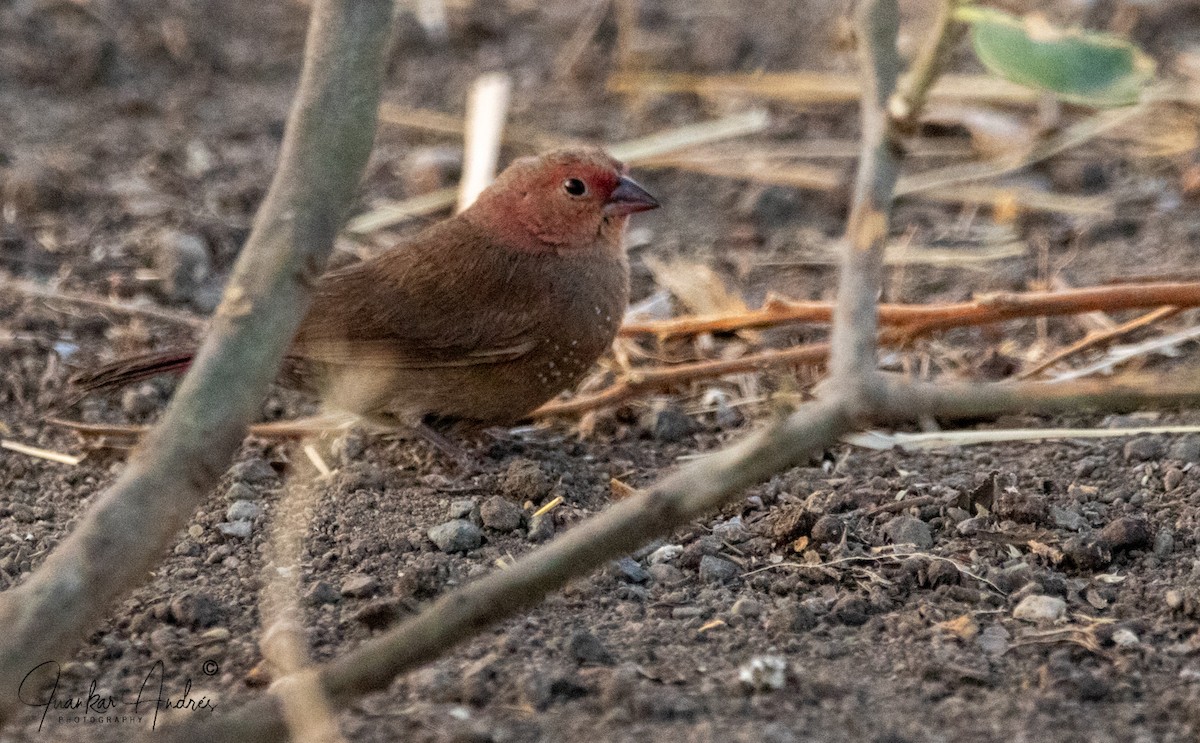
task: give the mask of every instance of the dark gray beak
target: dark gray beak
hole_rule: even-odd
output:
[[[659,202],[641,186],[627,176],[622,176],[619,181],[617,187],[611,194],[603,209],[603,215],[608,216],[622,216],[634,213],[655,209],[660,206]]]

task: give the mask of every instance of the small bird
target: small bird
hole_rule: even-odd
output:
[[[320,394],[326,407],[349,412],[374,422],[417,429],[426,421],[492,425],[513,423],[577,382],[610,346],[629,302],[629,271],[623,241],[629,214],[658,208],[658,201],[627,175],[624,164],[597,149],[564,149],[514,161],[466,210],[369,259],[324,275],[288,353],[289,375]],[[162,352],[119,361],[72,380],[82,390],[105,388],[188,368],[195,349]]]

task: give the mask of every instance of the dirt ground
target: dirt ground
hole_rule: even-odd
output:
[[[1200,736],[1200,478],[1200,435],[990,445],[913,454],[840,447],[747,493],[747,499],[582,581],[340,714],[341,731],[352,741],[986,741],[1186,741]],[[495,432],[467,442],[474,461],[462,469],[419,443],[353,433],[321,447],[335,474],[309,482],[292,447],[254,440],[145,585],[120,604],[63,669],[58,696],[133,695],[160,671],[165,691],[226,711],[261,692],[258,600],[268,526],[284,488],[316,488],[302,581],[312,654],[324,660],[355,646],[445,591],[492,570],[612,503],[611,478],[643,486],[687,456],[715,449],[757,425],[772,405],[705,407],[694,394],[634,402],[599,416],[586,437],[569,425]],[[211,311],[270,177],[299,63],[306,7],[290,2],[19,1],[0,5],[0,274],[198,315]],[[573,137],[614,142],[744,108],[746,101],[703,101],[687,94],[624,98],[605,90],[618,51],[611,17],[578,56],[562,52],[580,22],[578,2],[451,3],[448,40],[430,40],[411,16],[402,20],[386,101],[460,115],[469,82],[482,70],[506,70],[515,77],[513,122]],[[1100,145],[1033,169],[1021,182],[1064,193],[1120,193],[1120,213],[1105,219],[1035,215],[1004,225],[1029,247],[1023,255],[973,269],[917,266],[889,272],[889,300],[956,300],[984,290],[1023,288],[1050,272],[1076,286],[1132,274],[1194,275],[1200,252],[1200,211],[1184,177],[1193,156],[1148,159]],[[632,257],[636,300],[655,292],[646,257],[684,257],[712,266],[753,305],[769,290],[805,298],[829,297],[833,271],[812,257],[842,229],[843,197],[665,170],[636,173],[666,208],[637,218]],[[188,337],[182,324],[8,292],[0,294],[0,432],[6,438],[66,452],[86,451],[77,436],[43,422],[47,414],[118,423],[152,421],[171,392],[170,379],[77,401],[65,384],[72,371]],[[842,3],[766,1],[744,16],[717,2],[641,2],[635,58],[650,68],[701,73],[794,69],[853,70]],[[22,582],[122,468],[125,451],[97,448],[76,466],[0,452],[0,588]],[[1083,335],[1074,319],[949,333],[887,363],[931,362],[933,372],[985,378],[1009,373],[1033,343],[1059,345]],[[362,208],[453,182],[458,139],[383,125],[361,199]],[[1,740],[118,741],[150,723],[31,710]],[[1200,48],[1200,10],[1170,3],[1131,27],[1167,73]],[[986,211],[914,202],[898,208],[896,233],[969,253],[968,223],[986,224]],[[773,104],[774,124],[759,141],[781,143],[854,136],[853,106],[799,110]],[[983,420],[979,427],[1200,424],[1198,413]],[[459,516],[478,525],[483,545],[445,553],[427,532]],[[790,391],[812,373],[723,381],[722,390]],[[265,420],[304,413],[312,403],[282,390],[263,406]],[[770,332],[756,342],[781,344],[816,336],[798,329]],[[1184,346],[1179,359],[1150,358],[1148,368],[1196,363],[1195,347]],[[559,495],[564,503],[534,529],[528,514]],[[1079,5],[1062,2],[1058,16],[1095,22]],[[904,29],[906,50],[923,25],[915,11]]]

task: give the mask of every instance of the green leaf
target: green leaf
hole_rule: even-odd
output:
[[[1061,29],[1050,24],[1040,15],[1019,18],[995,9],[968,6],[957,9],[955,18],[970,25],[974,50],[981,62],[992,72],[1019,84],[1052,92],[1067,101],[1098,107],[1127,105],[1137,102],[1143,87],[1154,76],[1154,61],[1134,44],[1114,35],[1077,29]]]

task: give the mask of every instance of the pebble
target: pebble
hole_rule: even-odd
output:
[[[197,539],[201,537],[204,532],[204,527],[198,524],[193,524],[188,527],[187,532],[192,539]]]
[[[440,550],[447,553],[466,552],[477,548],[482,544],[483,538],[482,531],[473,522],[463,519],[455,519],[430,528],[427,533],[429,537]]]
[[[250,487],[246,484],[242,482],[234,482],[228,489],[225,494],[226,498],[231,501],[244,500],[253,500],[258,499],[261,495],[260,491]]]
[[[152,384],[144,384],[137,387],[125,390],[122,394],[121,406],[124,413],[133,418],[143,418],[154,412],[158,407],[158,391]]]
[[[373,576],[359,573],[347,576],[341,585],[340,592],[342,596],[353,598],[362,598],[368,596],[376,591],[379,586],[379,581]]]
[[[164,292],[174,300],[184,301],[191,300],[196,291],[212,272],[212,264],[207,245],[204,239],[197,235],[168,229],[162,231],[154,242],[152,260],[155,271],[160,278]]]
[[[884,530],[894,544],[913,544],[919,549],[927,549],[933,545],[933,539],[929,525],[917,518],[909,516],[898,516],[885,525]]]
[[[1057,622],[1064,618],[1066,613],[1066,603],[1062,598],[1036,594],[1027,596],[1021,600],[1013,610],[1013,617],[1020,620],[1039,623],[1044,622]]]
[[[553,517],[551,513],[538,514],[531,517],[527,536],[528,541],[535,543],[546,541],[553,537],[555,531],[553,521]]]
[[[731,613],[736,616],[751,618],[757,617],[762,614],[763,608],[761,603],[750,598],[742,597],[737,600],[731,608]]]
[[[1098,538],[1114,552],[1148,547],[1153,543],[1154,537],[1152,530],[1148,522],[1144,519],[1132,517],[1121,517],[1111,522],[1099,533]]]
[[[479,512],[482,523],[486,527],[501,532],[513,532],[521,526],[525,518],[525,512],[517,505],[511,501],[501,496],[495,495],[487,499],[482,505]]]
[[[581,664],[602,665],[610,665],[614,663],[614,658],[602,642],[586,629],[577,629],[570,637],[568,641],[568,650],[572,657]]]
[[[724,542],[731,543],[738,543],[743,542],[750,538],[750,534],[740,516],[736,516],[725,521],[714,524],[712,528],[712,535]]]
[[[812,526],[809,536],[814,545],[839,542],[845,531],[845,525],[839,517],[831,514],[827,514],[820,517]]]
[[[474,500],[470,499],[459,499],[451,502],[448,509],[447,518],[452,519],[468,519],[476,509],[476,504]]]
[[[684,551],[682,545],[669,544],[660,547],[655,550],[649,555],[648,560],[651,565],[663,564],[677,560]]]
[[[708,582],[721,583],[729,581],[737,577],[741,572],[741,568],[736,564],[728,560],[712,555],[703,555],[699,564],[699,575],[702,581]]]
[[[1160,558],[1164,558],[1170,555],[1174,551],[1175,545],[1174,533],[1169,529],[1159,529],[1154,538],[1153,545],[1153,553]]]
[[[1074,510],[1064,509],[1057,506],[1051,506],[1049,512],[1050,518],[1054,526],[1073,531],[1081,531],[1087,527],[1087,522],[1081,514]]]
[[[553,483],[537,462],[527,459],[515,459],[509,465],[505,472],[500,478],[499,487],[502,494],[512,501],[519,502],[531,501],[538,504],[550,491]]]
[[[275,482],[278,477],[277,473],[266,460],[259,458],[252,458],[234,465],[229,472],[231,480],[251,485],[262,485]]]
[[[738,669],[738,682],[748,690],[758,692],[773,691],[785,688],[787,681],[787,663],[784,657],[776,655],[762,655],[753,657]]]
[[[1123,450],[1124,459],[1128,462],[1151,461],[1159,459],[1163,456],[1163,444],[1157,437],[1149,436],[1140,436],[1127,441]]]
[[[250,521],[242,520],[228,522],[221,522],[216,525],[219,532],[226,536],[244,539],[250,537],[252,530],[252,525]]]
[[[1011,635],[1003,626],[997,623],[984,628],[977,638],[977,642],[984,653],[990,656],[998,657],[1006,653],[1010,646],[1009,640]]]
[[[670,402],[654,413],[652,428],[652,435],[656,441],[668,443],[677,442],[692,434],[696,429],[696,423],[682,409]]]
[[[647,571],[650,578],[656,583],[668,586],[676,585],[684,581],[686,578],[683,572],[678,568],[673,565],[666,563],[651,564]]]
[[[236,500],[227,508],[226,515],[226,519],[231,522],[244,521],[249,521],[258,517],[261,513],[261,507],[255,503],[248,500]]]
[[[961,536],[973,536],[986,528],[988,520],[984,517],[978,516],[969,518],[961,522],[956,525],[956,532]]]
[[[352,619],[372,630],[381,630],[392,624],[400,617],[401,609],[399,600],[395,598],[382,598],[370,602],[363,606],[352,615]]]
[[[611,563],[611,571],[618,578],[627,582],[638,583],[643,583],[650,579],[649,574],[637,561],[630,557],[626,556]]]
[[[1180,469],[1175,467],[1171,467],[1164,472],[1163,479],[1163,486],[1165,491],[1169,491],[1173,490],[1180,485],[1184,478],[1184,472]]]
[[[1140,641],[1136,633],[1127,628],[1121,628],[1112,633],[1112,642],[1119,647],[1126,648],[1136,646]]]
[[[215,600],[206,594],[188,591],[173,598],[168,607],[168,616],[171,621],[180,626],[196,629],[210,627],[216,624],[221,616],[221,607]]]
[[[1185,463],[1200,463],[1200,435],[1188,434],[1171,444],[1168,454],[1170,459],[1181,461]]]
[[[341,595],[337,589],[329,583],[324,581],[318,581],[309,588],[305,595],[305,602],[310,605],[332,604],[341,601]]]
[[[330,453],[339,467],[343,467],[361,458],[366,449],[366,441],[362,433],[355,431],[348,431],[335,439],[330,445]]]
[[[1178,610],[1184,605],[1184,598],[1182,592],[1176,589],[1172,589],[1165,592],[1165,604],[1172,610]]]

